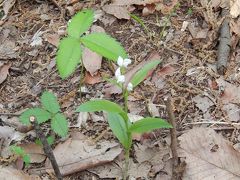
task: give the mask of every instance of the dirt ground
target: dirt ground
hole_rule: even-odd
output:
[[[0,127],[10,126],[27,135],[22,139],[13,141],[22,144],[34,143],[35,135],[29,131],[18,122],[19,115],[28,108],[39,106],[40,95],[46,90],[53,92],[57,97],[64,113],[69,121],[70,132],[80,132],[100,146],[103,141],[118,143],[110,131],[106,130],[108,126],[101,113],[94,114],[83,123],[79,114],[75,112],[76,107],[87,100],[95,98],[105,98],[122,104],[121,95],[107,88],[108,83],[102,79],[106,76],[111,77],[115,74],[108,61],[103,60],[102,65],[96,76],[90,77],[85,69],[83,73],[80,67],[68,78],[64,80],[60,78],[55,65],[55,58],[59,40],[66,35],[66,28],[68,20],[78,11],[85,8],[92,8],[96,13],[105,14],[93,24],[101,27],[110,35],[118,40],[123,46],[133,62],[129,68],[131,69],[154,56],[161,60],[161,64],[147,77],[145,81],[130,94],[129,105],[129,113],[134,116],[154,116],[169,120],[164,99],[171,97],[173,110],[175,117],[178,145],[177,150],[182,149],[187,151],[178,151],[180,165],[178,171],[182,179],[201,179],[201,176],[193,176],[194,169],[207,179],[211,177],[207,172],[208,164],[214,164],[214,168],[220,167],[225,171],[229,171],[232,176],[224,174],[225,180],[229,177],[239,178],[239,166],[234,170],[228,167],[206,160],[214,155],[207,153],[208,149],[204,146],[204,137],[211,141],[207,146],[213,152],[216,146],[216,152],[228,152],[229,148],[235,151],[234,158],[240,161],[239,149],[240,93],[240,50],[238,42],[240,35],[236,31],[231,29],[231,51],[226,70],[224,75],[219,74],[217,70],[217,54],[219,42],[219,30],[223,20],[220,16],[220,7],[211,9],[212,16],[200,1],[191,1],[179,0],[179,6],[168,20],[163,20],[169,15],[157,10],[149,15],[143,16],[141,11],[145,6],[131,5],[135,9],[130,12],[141,18],[147,28],[147,30],[133,19],[120,19],[103,11],[102,7],[112,1],[66,1],[36,0],[32,1],[22,0],[17,0],[11,8],[6,18],[1,21],[0,32],[0,89]],[[170,130],[162,129],[135,137],[133,149],[131,153],[133,167],[129,171],[130,177],[138,179],[172,179],[172,155]],[[88,179],[121,178],[115,167],[121,167],[122,155],[120,154],[114,162],[97,168],[90,168],[84,171],[69,175],[64,179]],[[31,174],[34,169],[45,167],[45,162],[31,164],[22,170]],[[200,164],[199,159],[203,162],[205,168],[197,171],[197,167],[193,167],[191,160]],[[53,148],[67,140],[72,135],[65,139],[56,138]],[[193,158],[195,152],[193,147],[202,150],[197,160]],[[51,172],[39,175],[44,179],[52,179]],[[2,165],[9,166],[16,163],[9,161],[2,161]],[[50,134],[50,126],[44,125],[44,133]],[[188,27],[182,30],[184,22],[188,22]],[[239,19],[232,19],[236,24],[240,25]],[[223,153],[217,157],[224,160]],[[167,5],[171,6],[171,1],[167,1]],[[232,154],[227,154],[232,160]],[[202,156],[205,152],[207,157]],[[193,136],[191,130],[195,131]],[[40,45],[33,45],[40,42]],[[147,155],[152,154],[151,158]]]

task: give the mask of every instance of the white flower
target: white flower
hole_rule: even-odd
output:
[[[119,67],[123,67],[127,68],[128,65],[131,64],[131,60],[126,58],[127,59],[124,59],[120,56],[119,55],[117,62],[117,65],[118,63]]]
[[[133,85],[130,81],[130,83],[128,83],[127,88],[128,91],[132,91],[133,89]]]
[[[115,72],[115,76],[117,80],[117,83],[124,83],[125,81],[125,76],[121,74],[121,71],[120,66]]]

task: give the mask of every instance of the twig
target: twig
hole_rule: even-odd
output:
[[[37,135],[40,139],[43,145],[43,148],[44,152],[51,162],[53,168],[56,176],[58,180],[63,180],[63,178],[61,174],[57,163],[55,157],[51,148],[47,141],[46,137],[45,136],[40,128],[40,127],[35,117],[33,116],[32,115],[29,119],[32,124],[33,125]]]
[[[227,67],[227,63],[229,58],[231,47],[230,26],[229,28],[229,19],[228,14],[229,16],[229,10],[225,9],[222,9],[222,14],[221,12],[222,17],[226,17],[225,18],[222,24],[220,32],[220,37],[218,49],[217,58],[217,68],[218,72],[220,75],[224,75],[226,71]]]
[[[176,180],[179,179],[179,176],[177,172],[178,166],[179,165],[177,149],[177,139],[176,122],[175,117],[173,111],[171,99],[169,96],[166,100],[165,98],[166,109],[168,114],[169,122],[171,123],[172,127],[172,129],[170,129],[171,137],[171,147],[173,159],[172,174],[172,180]]]

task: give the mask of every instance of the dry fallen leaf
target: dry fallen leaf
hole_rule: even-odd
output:
[[[14,59],[18,57],[19,56],[18,47],[16,47],[16,43],[13,41],[7,40],[1,41],[3,39],[0,39],[0,55],[0,59]]]
[[[2,5],[3,6],[4,16],[3,15],[2,19],[5,19],[7,16],[10,10],[13,6],[15,4],[16,0],[5,0]]]
[[[222,78],[218,78],[217,80],[216,78],[216,81],[218,85],[219,89],[223,90],[222,94],[221,95],[221,99],[224,104],[231,103],[239,104],[240,102],[240,87],[236,85],[230,83],[226,81]]]
[[[23,148],[26,153],[30,156],[30,159],[31,163],[42,163],[46,158],[45,153],[44,155],[43,149],[41,145],[37,145],[36,143],[26,143],[28,144],[24,144],[18,145]]]
[[[233,18],[237,18],[240,14],[240,0],[230,0],[230,14],[232,17]]]
[[[73,136],[63,143],[57,145],[53,152],[55,156],[61,171],[62,175],[66,175],[81,171],[100,165],[111,162],[112,161],[120,154],[122,150],[119,144],[113,142],[107,141],[101,141],[101,143],[100,144],[96,144],[92,141],[82,134],[78,132],[73,132],[72,131],[71,136]],[[50,168],[51,167],[50,162],[48,159],[46,162],[46,168]]]
[[[196,180],[209,179],[216,179],[221,180],[232,179],[236,179],[236,180],[240,178],[240,152],[236,151],[231,144],[231,143],[226,140],[220,135],[216,133],[213,129],[207,128],[194,128],[186,133],[179,137],[180,143],[179,153],[180,157],[185,157],[187,166],[185,171],[183,175],[183,179],[192,179]]]
[[[195,96],[193,99],[192,99],[194,103],[195,101],[196,105],[199,109],[200,110],[204,113],[208,111],[210,107],[214,105],[214,104],[209,98],[204,96],[204,97],[200,95]]]
[[[93,77],[97,71],[101,68],[102,60],[102,56],[94,52],[87,48],[84,48],[82,58],[83,64],[87,71],[90,72],[90,73]],[[91,32],[105,32],[105,31],[102,27],[94,25],[91,28]]]
[[[102,74],[98,73],[92,76],[89,72],[86,72],[85,75],[83,82],[87,84],[93,85],[94,84],[98,83],[102,81],[101,75]]]
[[[59,42],[60,38],[58,34],[49,34],[45,35],[45,40],[56,47],[58,47]]]
[[[35,175],[29,175],[25,173],[22,171],[15,169],[12,167],[4,167],[0,166],[0,176],[2,180],[8,180],[6,179],[17,180],[41,180],[41,178],[39,176]]]
[[[9,73],[9,68],[11,67],[11,63],[6,63],[8,64],[2,64],[4,65],[0,66],[0,84],[3,83],[3,82],[7,77]]]
[[[226,104],[224,104],[222,108],[222,110],[226,112],[227,116],[231,122],[239,122],[240,120],[240,107],[238,105],[230,103]]]
[[[129,20],[130,18],[130,16],[126,6],[121,6],[115,5],[109,4],[111,5],[106,5],[102,7],[102,8],[105,12],[114,16],[119,19],[125,19]]]

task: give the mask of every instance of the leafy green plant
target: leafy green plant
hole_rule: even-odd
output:
[[[56,98],[53,93],[47,91],[43,93],[41,97],[41,101],[42,107],[36,108],[32,108],[27,110],[21,114],[20,119],[21,122],[26,125],[30,125],[31,124],[29,120],[30,117],[33,116],[35,117],[39,125],[40,124],[44,123],[49,120],[51,121],[51,127],[53,131],[57,134],[62,137],[64,137],[67,135],[68,131],[68,125],[66,117],[61,113],[60,106]],[[51,138],[50,137],[49,142],[51,142]]]
[[[22,158],[23,161],[26,165],[27,167],[30,163],[30,156],[29,155],[25,153],[24,149],[18,146],[14,145],[10,146],[11,151],[15,154],[21,158]]]
[[[72,74],[76,68],[81,62],[82,52],[83,47],[86,47],[95,52],[110,60],[115,61],[119,55],[125,58],[128,57],[123,47],[114,39],[108,35],[104,33],[99,33],[83,34],[90,28],[93,23],[94,19],[94,14],[93,10],[87,9],[81,11],[74,16],[69,22],[67,28],[68,36],[63,38],[60,42],[58,49],[56,60],[57,64],[57,68],[60,75],[63,79],[66,78]]]
[[[145,78],[148,72],[157,66],[161,62],[158,60],[152,61],[148,63],[135,74],[126,86],[125,80],[125,76],[123,74],[126,70],[127,66],[131,63],[131,59],[124,59],[120,56],[117,61],[118,67],[115,73],[115,79],[110,81],[114,84],[118,86],[122,89],[124,102],[124,108],[113,102],[106,100],[99,99],[97,100],[91,100],[80,105],[76,110],[78,112],[86,112],[103,111],[107,112],[108,123],[113,133],[117,138],[120,142],[124,148],[125,152],[125,162],[126,160],[124,171],[123,178],[127,179],[128,170],[129,162],[129,154],[132,144],[132,133],[142,133],[151,131],[155,129],[162,128],[170,128],[172,127],[169,123],[162,119],[158,118],[149,117],[143,118],[136,122],[132,123],[129,118],[127,112],[128,114],[128,108],[127,104],[129,92],[133,90],[133,88],[140,84]]]

